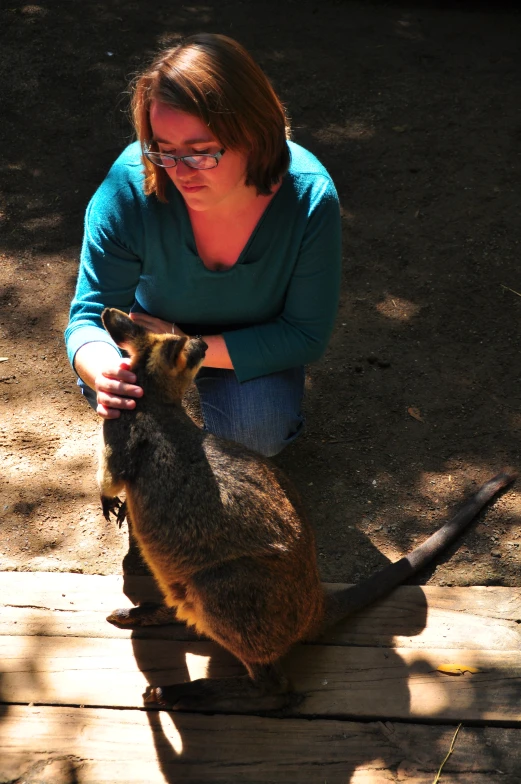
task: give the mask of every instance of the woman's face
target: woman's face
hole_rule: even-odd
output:
[[[175,167],[164,169],[183,197],[189,209],[200,211],[210,210],[218,206],[232,206],[240,203],[247,187],[245,183],[247,160],[246,154],[238,151],[226,150],[216,167],[209,170],[198,170],[190,168],[180,160]],[[150,121],[152,129],[152,138],[161,152],[181,156],[205,153],[215,154],[223,148],[201,119],[153,100],[150,111]]]

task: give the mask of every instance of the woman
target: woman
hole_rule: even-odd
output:
[[[209,348],[197,381],[205,427],[216,435],[235,440],[265,455],[274,455],[297,436],[303,424],[300,409],[304,386],[304,365],[321,357],[331,332],[337,307],[341,260],[339,205],[331,178],[312,154],[287,140],[288,125],[284,110],[263,72],[237,42],[221,35],[199,34],[160,54],[136,83],[132,109],[138,141],[122,152],[88,206],[77,288],[66,333],[68,352],[84,394],[101,417],[113,418],[134,407],[142,392],[130,367],[101,325],[100,314],[107,305],[130,311],[132,319],[153,332],[202,335]]]

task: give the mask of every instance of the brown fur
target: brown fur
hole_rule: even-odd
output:
[[[207,679],[155,690],[151,699],[179,708],[234,709],[268,709],[284,707],[288,700],[288,684],[277,663],[296,642],[316,637],[325,625],[368,603],[407,577],[407,565],[393,564],[372,589],[355,588],[355,602],[349,592],[326,599],[319,579],[313,532],[290,484],[267,460],[234,443],[223,441],[200,429],[185,412],[180,401],[204,357],[205,345],[202,340],[149,334],[118,310],[106,309],[103,316],[105,326],[114,339],[130,353],[133,370],[145,392],[133,411],[123,411],[118,419],[104,421],[104,445],[100,459],[98,477],[105,515],[118,512],[118,495],[124,488],[128,513],[138,544],[164,595],[166,604],[176,609],[177,617],[225,647],[244,663],[249,677],[211,681]],[[116,611],[107,619],[120,627],[164,623],[169,614],[164,606],[144,607]],[[482,496],[467,513],[464,525],[486,501]],[[487,498],[500,486],[496,483]]]

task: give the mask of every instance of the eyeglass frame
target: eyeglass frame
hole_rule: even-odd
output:
[[[176,168],[178,161],[182,161],[187,167],[196,170],[208,171],[218,167],[219,162],[226,150],[223,148],[215,154],[199,153],[195,153],[190,155],[180,156],[176,156],[172,154],[164,153],[150,149],[151,142],[145,141],[143,143],[143,154],[152,164],[161,168]],[[195,157],[213,158],[215,161],[215,166],[200,169],[187,163],[187,159],[193,158]],[[173,161],[172,165],[165,165],[152,160],[148,157],[150,152],[155,155],[161,155],[162,158],[166,158]]]

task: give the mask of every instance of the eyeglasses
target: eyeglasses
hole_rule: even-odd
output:
[[[178,161],[182,161],[188,168],[208,170],[217,167],[220,160],[225,151],[224,148],[214,154],[196,154],[184,156],[177,156],[160,152],[151,151],[150,146],[151,142],[143,142],[143,155],[152,163],[157,166],[164,168],[172,168],[176,166]]]

